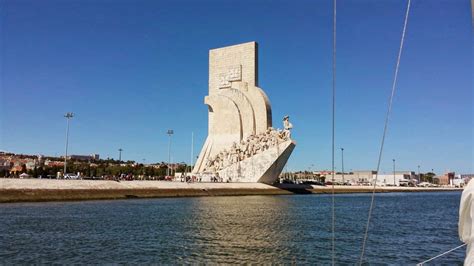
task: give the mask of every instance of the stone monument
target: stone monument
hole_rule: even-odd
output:
[[[277,180],[295,146],[295,142],[291,138],[291,132],[292,126],[287,115],[283,120],[283,131],[272,128],[272,113],[269,99],[263,90],[258,87],[258,45],[255,41],[241,44],[209,50],[209,95],[203,100],[208,107],[208,117],[209,121],[208,136],[204,144],[194,168],[193,173],[210,178],[215,181],[228,182],[260,182],[272,184]]]

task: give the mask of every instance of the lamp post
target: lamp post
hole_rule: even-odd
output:
[[[171,138],[174,133],[175,132],[171,129],[167,130],[167,132],[169,136],[168,151],[168,163],[167,172],[167,176],[170,176],[170,171],[171,155]]]
[[[123,150],[124,149],[120,148],[118,149],[119,153],[119,162],[121,162],[121,154]]]
[[[74,114],[71,112],[69,112],[64,115],[64,116],[67,120],[66,140],[65,147],[64,167],[64,169],[63,177],[65,177],[67,168],[67,162],[68,144],[69,126],[69,120],[73,118]]]
[[[420,183],[421,181],[420,169],[420,165],[416,166],[418,167],[418,177]]]
[[[392,158],[393,164],[393,181],[394,179],[393,183],[394,181],[394,186],[396,186],[396,182],[395,171],[395,161],[397,160],[393,159]]]
[[[344,148],[341,148],[342,157],[341,158],[342,168],[341,166],[342,176],[342,181],[343,185],[345,184],[344,175]]]
[[[191,137],[191,152],[190,169],[190,173],[191,173],[193,169],[194,157],[194,132],[192,132]]]

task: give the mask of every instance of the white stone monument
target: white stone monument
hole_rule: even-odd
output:
[[[291,140],[291,124],[287,115],[283,120],[283,130],[272,129],[272,115],[270,103],[268,98],[262,89],[258,87],[258,45],[255,41],[211,50],[209,54],[209,94],[204,101],[208,106],[209,118],[208,136],[193,170],[195,174],[210,177],[214,180],[226,182],[260,182],[272,184],[277,180],[295,146],[295,142]]]

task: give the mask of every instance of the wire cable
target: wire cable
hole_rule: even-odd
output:
[[[395,70],[394,77],[392,85],[391,94],[389,99],[389,103],[386,115],[384,127],[378,159],[375,179],[373,182],[373,188],[368,216],[362,247],[359,263],[361,266],[363,262],[366,245],[370,223],[371,218],[374,206],[375,193],[376,189],[376,185],[381,162],[384,144],[388,126],[388,124],[392,108],[393,100],[396,88],[397,81],[400,63],[404,42],[409,13],[410,10],[411,0],[408,0],[403,29],[400,44]]]
[[[467,245],[467,243],[465,243],[459,246],[449,250],[436,256],[424,261],[417,264],[417,266],[420,266],[428,262],[433,260],[450,253],[454,251]]]
[[[334,188],[335,176],[335,103],[336,99],[335,95],[336,91],[336,3],[337,0],[333,0],[333,47],[332,70],[333,70],[332,85],[332,229],[332,244],[331,242],[332,250],[332,265],[335,265],[335,206],[335,197],[334,192],[335,194]]]

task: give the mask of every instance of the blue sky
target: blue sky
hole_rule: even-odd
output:
[[[327,169],[331,168],[331,83],[332,1],[250,1],[131,1],[46,0],[42,1],[0,0],[0,149],[18,153],[58,155],[64,154],[65,126],[64,113],[73,111],[76,115],[71,122],[69,151],[74,154],[98,153],[103,157],[118,157],[118,147],[125,149],[121,158],[148,162],[167,161],[167,128],[174,129],[172,156],[175,161],[190,162],[191,132],[195,135],[195,156],[199,152],[207,134],[207,109],[202,101],[208,90],[208,49],[251,41],[259,42],[259,85],[265,90],[271,101],[275,126],[281,127],[281,117],[288,113],[295,127],[293,135],[298,144],[288,164],[288,170]],[[397,169],[429,171],[440,173],[450,170],[465,173],[474,171],[472,29],[469,0],[417,0],[412,3],[398,85],[381,167],[383,171],[390,171],[393,157],[397,160]],[[375,169],[406,6],[406,1],[338,0],[336,147],[345,147],[345,169]],[[338,149],[335,159],[340,170],[340,153]]]

